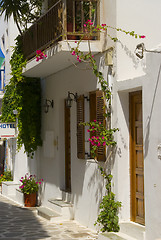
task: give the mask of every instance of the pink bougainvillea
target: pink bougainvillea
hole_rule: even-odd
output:
[[[37,63],[38,61],[43,59],[47,57],[46,53],[45,55],[44,52],[40,51],[42,50],[37,50],[36,53],[36,59]]]

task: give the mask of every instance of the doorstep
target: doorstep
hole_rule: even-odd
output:
[[[120,232],[116,233],[114,232],[104,233],[100,233],[98,237],[98,240],[144,240],[145,232],[145,227],[139,224],[137,224],[133,222],[122,222],[124,223],[120,223]]]

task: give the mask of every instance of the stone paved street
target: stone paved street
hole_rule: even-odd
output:
[[[8,240],[12,239],[21,240],[39,240],[37,239],[46,240],[85,240],[97,240],[97,235],[93,232],[86,228],[73,221],[64,221],[57,223],[52,223],[38,216],[37,215],[35,210],[26,208],[20,206],[14,202],[0,195],[0,240]]]

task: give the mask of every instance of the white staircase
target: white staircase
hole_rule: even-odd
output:
[[[71,201],[71,194],[63,192],[62,193],[62,198],[60,199],[56,199],[52,198],[48,200],[48,202],[47,207],[41,207],[37,208],[38,212],[38,216],[39,215],[47,219],[52,222],[64,220],[72,220],[74,219],[74,215],[73,204],[69,201]]]

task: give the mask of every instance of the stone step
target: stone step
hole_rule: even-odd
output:
[[[127,222],[125,223],[121,223],[120,226],[120,232],[116,233],[114,232],[104,233],[100,233],[98,237],[98,240],[144,240],[145,227],[141,225],[133,223],[134,222]]]
[[[38,215],[50,221],[51,222],[57,222],[62,221],[62,217],[61,215],[46,207],[38,207],[37,210]]]
[[[64,219],[69,220],[73,220],[74,218],[73,204],[70,203],[62,200],[63,199],[49,199],[48,202],[48,207],[50,208],[64,217]]]
[[[144,238],[145,230],[145,226],[138,224],[137,224],[133,222],[123,222],[125,223],[121,223],[120,226],[120,232],[128,235],[137,239],[138,240],[143,240]]]
[[[16,195],[16,188],[17,188],[21,185],[19,183],[12,181],[5,181],[7,182],[2,182],[2,195],[7,196],[13,195],[11,196]]]
[[[62,195],[61,199],[66,202],[70,202],[71,204],[72,200],[72,194],[70,192],[63,190],[62,191]]]

